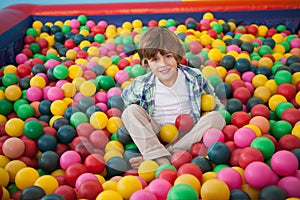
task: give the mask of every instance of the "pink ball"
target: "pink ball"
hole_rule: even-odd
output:
[[[47,92],[47,96],[50,101],[61,100],[64,98],[64,93],[62,89],[58,87],[51,87]]]
[[[110,51],[115,50],[115,44],[111,42],[106,42],[104,45],[104,47]]]
[[[84,173],[80,175],[77,179],[75,183],[75,186],[77,190],[78,190],[81,184],[88,180],[92,180],[99,181],[98,179],[94,174],[90,173]]]
[[[44,66],[45,66],[47,70],[52,67],[53,67],[57,66],[60,62],[56,60],[52,59],[49,59],[49,60],[45,62]]]
[[[111,96],[121,96],[122,93],[122,89],[118,87],[114,87],[110,88],[107,92],[107,96],[108,100]]]
[[[283,177],[280,181],[279,179],[278,186],[281,188],[286,192],[288,198],[289,197],[295,197],[300,198],[300,189],[299,191],[300,185],[300,179],[292,176],[285,176],[287,177]]]
[[[290,47],[293,48],[300,48],[300,38],[295,38],[291,40],[290,43]]]
[[[79,153],[75,151],[71,150],[69,150],[65,152],[61,155],[60,160],[60,164],[61,168],[65,170],[71,165],[75,163],[81,163],[81,157]]]
[[[70,20],[70,27],[73,29],[78,29],[80,27],[80,23],[77,19],[74,19]]]
[[[89,123],[82,123],[76,127],[77,135],[79,136],[83,136],[87,138],[89,138],[92,133],[94,130],[93,126]]]
[[[255,75],[255,73],[251,71],[246,71],[248,72],[244,72],[242,75],[242,77],[241,77],[244,82],[250,82],[251,83],[253,78]]]
[[[68,81],[66,80],[60,80],[56,82],[56,87],[57,87],[61,88],[63,84],[64,85],[66,83],[68,83]]]
[[[212,144],[216,142],[223,142],[225,141],[225,137],[222,131],[216,128],[210,128],[204,132],[203,137],[203,144],[204,142],[205,146],[210,147],[211,145]]]
[[[100,56],[101,55],[105,56],[108,52],[109,50],[106,48],[102,46],[98,48],[100,52]]]
[[[52,86],[47,86],[45,87],[44,87],[42,91],[43,91],[43,96],[44,100],[49,100],[47,95],[48,91],[51,87]]]
[[[22,53],[19,53],[15,58],[17,64],[22,64],[29,58],[25,55],[27,54]]]
[[[156,198],[159,200],[163,200],[167,199],[167,196],[169,191],[172,187],[171,183],[168,181],[164,179],[155,179],[149,183],[148,187],[148,191],[149,191],[155,194]]]
[[[249,147],[252,141],[256,138],[256,134],[252,129],[244,127],[240,127],[234,134],[234,141],[237,146],[241,148]]]
[[[231,51],[236,51],[238,53],[242,52],[241,51],[240,47],[236,45],[229,45],[226,50],[227,53]]]
[[[96,105],[100,107],[103,112],[105,112],[109,109],[108,108],[107,104],[101,102],[96,104]]]
[[[107,103],[108,99],[107,94],[106,92],[97,92],[95,95],[96,102],[103,103]]]
[[[236,189],[240,189],[242,185],[242,177],[238,171],[232,168],[222,168],[217,174],[216,178],[221,180],[225,182],[230,189],[231,190]]]
[[[253,93],[255,88],[254,87],[251,82],[245,82],[246,87],[250,92],[252,96]]]
[[[136,176],[140,181],[142,185],[142,188],[144,188],[148,186],[148,185],[145,179],[139,176]]]
[[[25,150],[25,146],[24,141],[17,137],[11,137],[4,141],[2,148],[3,154],[7,157],[11,159],[15,159],[19,157],[23,154]]]
[[[115,75],[115,77],[114,77],[117,83],[120,84],[124,83],[124,82],[129,80],[130,79],[130,75],[124,70],[119,70]]]
[[[281,176],[289,176],[295,174],[298,168],[298,160],[296,156],[296,155],[289,151],[285,150],[280,150],[273,154],[271,158],[271,166],[274,172]]]
[[[29,88],[28,88],[26,92],[26,96],[28,100],[32,102],[35,101],[39,101],[41,100],[43,96],[43,92],[41,88],[34,86]]]
[[[273,173],[269,166],[265,163],[263,162],[255,161],[251,163],[245,168],[244,175],[246,182],[252,187],[257,189],[261,189],[272,184],[273,177]]]
[[[74,95],[73,99],[76,103],[77,102],[83,97],[85,96],[81,93],[79,92],[78,92]]]
[[[106,21],[102,20],[100,21],[99,21],[97,25],[99,25],[105,28],[109,25],[108,24]]]
[[[142,200],[140,199],[145,200],[157,200],[156,196],[151,192],[146,190],[139,190],[135,192],[131,195],[130,200]]]
[[[94,26],[95,26],[95,22],[92,20],[88,20],[85,25],[89,27],[90,28]]]
[[[202,46],[200,42],[196,40],[194,40],[190,43],[190,47],[189,47],[191,52],[195,53],[195,54],[200,52],[202,50]]]
[[[255,42],[259,44],[260,47],[262,44],[263,44],[261,40],[257,38],[256,38],[252,40],[252,43]]]

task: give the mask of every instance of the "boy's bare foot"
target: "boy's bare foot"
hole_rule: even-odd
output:
[[[139,157],[134,157],[130,159],[129,158],[129,163],[130,163],[132,168],[134,169],[138,169],[138,168],[140,165],[144,160],[142,156],[137,156]]]
[[[170,164],[170,162],[168,158],[166,157],[162,157],[155,159],[155,163],[156,161],[159,165],[166,164]]]

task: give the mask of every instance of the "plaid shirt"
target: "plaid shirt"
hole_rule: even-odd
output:
[[[208,82],[199,69],[193,68],[186,66],[179,65],[179,70],[182,70],[185,76],[187,90],[189,95],[189,99],[191,103],[193,114],[193,118],[196,123],[201,116],[201,98],[202,94],[211,94],[215,97],[216,101],[216,106],[215,110],[223,108],[223,106],[215,94],[212,86]],[[132,104],[138,104],[146,110],[151,117],[154,107],[155,91],[156,87],[155,80],[155,75],[151,72],[142,76],[136,77],[132,84],[123,90],[122,95],[125,106]]]

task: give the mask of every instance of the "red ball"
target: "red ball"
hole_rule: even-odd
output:
[[[39,38],[37,41],[37,44],[42,48],[40,49],[44,48],[48,48],[48,41],[47,40],[43,38]]]
[[[258,32],[258,28],[256,26],[252,25],[248,26],[246,30],[247,30],[247,33],[251,34],[255,36],[256,36]]]
[[[297,136],[289,134],[282,136],[279,141],[278,143],[279,149],[284,150],[286,150],[291,151],[295,149],[300,148],[300,140]]]
[[[207,154],[208,147],[206,147],[203,143],[199,142],[194,144],[193,144],[190,150],[190,154],[191,154],[193,158],[199,156],[206,156]]]
[[[243,149],[239,148],[236,148],[236,149],[232,151],[230,159],[230,164],[233,166],[239,166],[239,162],[238,162],[240,154]]]
[[[155,20],[151,20],[148,22],[148,26],[149,28],[152,27],[157,27],[158,26],[158,22]]]
[[[211,37],[215,39],[217,38],[218,34],[216,30],[211,29],[207,31],[207,34]]]
[[[94,148],[92,144],[89,142],[81,142],[77,144],[75,148],[75,151],[79,153],[83,161],[84,160],[90,155],[90,154],[94,152]]]
[[[233,97],[240,100],[243,104],[246,104],[247,102],[251,97],[251,93],[249,89],[245,87],[240,87],[236,88],[233,92]]]
[[[184,164],[179,168],[177,172],[177,176],[179,176],[185,174],[189,174],[194,175],[201,183],[202,179],[202,172],[201,168],[197,165],[192,163],[187,163],[185,164]]]
[[[266,118],[267,119],[269,119],[270,115],[270,111],[268,107],[266,105],[262,104],[256,104],[256,105],[252,107],[250,113],[252,117],[258,116],[262,116]]]
[[[234,141],[226,141],[224,144],[228,147],[231,153],[237,148],[236,143],[235,145]]]
[[[179,150],[177,151],[172,155],[171,160],[172,165],[176,168],[179,169],[179,167],[186,163],[187,163],[191,162],[192,158],[192,156],[188,151],[184,150]]]
[[[94,180],[89,180],[85,181],[79,186],[78,191],[78,198],[81,199],[96,199],[96,198],[100,192],[101,193],[103,190],[102,184],[98,181]]]
[[[296,91],[296,90],[295,86],[289,83],[284,83],[280,84],[277,88],[277,92],[276,93],[285,96],[288,101],[294,97],[295,97]]]
[[[63,185],[59,186],[59,187],[55,189],[54,193],[59,195],[63,197],[66,200],[75,200],[77,199],[77,195],[75,191],[71,186],[67,185]]]
[[[105,167],[105,161],[103,157],[101,155],[97,154],[89,154],[91,155],[87,156],[84,162],[84,165],[88,171],[88,172],[96,174],[100,174],[104,171]]]
[[[34,36],[28,35],[26,35],[24,39],[25,44],[31,44],[35,42],[36,41]]]
[[[21,78],[28,76],[31,74],[31,67],[25,64],[20,64],[19,66],[18,64],[17,71],[17,75]]]
[[[22,53],[24,53],[28,58],[32,58],[33,57],[33,53],[32,50],[29,49],[29,46],[28,48],[24,48],[22,51]]]
[[[299,110],[295,108],[286,108],[288,109],[284,110],[281,116],[281,119],[286,121],[290,123],[293,127],[299,120],[300,122],[300,110]]]
[[[89,139],[91,143],[94,147],[100,148],[104,148],[107,143],[109,142],[109,138],[107,134],[104,130],[96,130],[90,135]]]
[[[232,89],[232,91],[233,91],[241,87],[247,88],[246,87],[246,85],[244,81],[240,80],[236,80],[232,81],[230,85]]]
[[[109,118],[113,117],[117,117],[121,118],[121,114],[122,114],[121,110],[117,108],[111,108],[107,110],[106,113],[107,117]]]
[[[76,47],[76,44],[74,40],[72,39],[67,39],[66,41],[65,39],[64,46],[68,49],[72,49]]]
[[[88,142],[89,141],[88,138],[81,136],[77,136],[79,137],[74,138],[72,141],[70,146],[72,150],[74,150],[77,144],[81,142]]]
[[[241,152],[238,158],[238,160],[239,166],[243,168],[244,169],[249,165],[247,164],[253,163],[251,162],[258,161],[263,162],[264,160],[263,154],[258,149],[251,147],[245,147]]]
[[[230,125],[226,125],[223,129],[222,131],[224,135],[225,139],[225,141],[231,141],[235,140],[233,139],[234,137],[234,133],[239,129],[236,125],[228,124]]]
[[[300,107],[297,103],[295,97],[294,97],[290,100],[290,104],[291,102],[295,108],[299,109]]]
[[[33,157],[35,156],[37,152],[37,148],[36,141],[28,138],[24,138],[22,139],[25,145],[25,152],[24,150],[23,156]]]
[[[270,28],[267,32],[265,37],[271,37],[278,32],[276,28]]]
[[[300,81],[298,81],[297,85],[296,83],[296,88],[297,92],[300,91]]]
[[[96,33],[97,34],[103,34],[105,32],[105,28],[103,26],[99,25],[96,25],[92,27],[91,30],[91,31]]]
[[[176,171],[172,169],[166,169],[162,170],[158,175],[157,178],[159,179],[161,179],[159,178],[164,179],[168,181],[173,185],[175,181],[178,176],[177,175],[177,171]]]
[[[65,171],[65,179],[67,184],[73,187],[75,186],[76,181],[78,177],[84,173],[86,173],[88,172],[86,168],[83,164],[79,163],[73,163],[75,164],[71,164]]]
[[[243,111],[238,111],[234,113],[233,114],[231,120],[231,124],[232,124],[238,127],[239,128],[240,128],[248,124],[249,124],[250,119],[251,119],[249,115],[247,115],[249,114]]]
[[[60,156],[66,151],[70,149],[68,145],[67,144],[59,143],[58,143],[56,147],[55,152]]]
[[[177,128],[179,132],[183,132],[185,133],[189,131],[193,128],[194,124],[193,118],[188,114],[181,114],[179,115],[178,115],[175,121],[175,125]]]
[[[126,59],[122,59],[118,62],[118,66],[120,70],[125,70],[123,69],[130,65],[130,61]]]

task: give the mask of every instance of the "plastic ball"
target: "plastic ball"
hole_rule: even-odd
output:
[[[155,177],[155,172],[159,165],[154,161],[150,160],[146,160],[142,162],[138,168],[138,173],[141,178],[145,179],[148,183],[154,179]]]
[[[177,151],[172,155],[171,160],[172,165],[177,169],[179,169],[179,167],[186,163],[188,163],[192,160],[192,156],[188,151],[184,150],[179,150]]]
[[[252,141],[256,138],[256,134],[253,130],[249,128],[241,127],[234,133],[234,141],[237,146],[242,148],[249,147]]]
[[[190,174],[194,176],[201,182],[202,180],[202,172],[201,168],[197,165],[193,163],[185,163],[187,164],[183,164],[178,170],[178,173],[177,171],[178,176],[185,174]]]
[[[119,176],[123,175],[124,173],[128,168],[127,163],[123,158],[116,156],[115,156],[111,158],[106,162],[106,167],[107,175],[108,177]]]
[[[280,120],[275,122],[271,129],[272,131],[272,135],[278,140],[283,136],[288,134],[291,133],[292,127],[292,126],[289,122],[282,120]]]
[[[203,94],[201,97],[201,110],[204,111],[210,111],[214,109],[216,105],[216,99],[210,94]]]
[[[80,185],[78,189],[78,198],[80,198],[85,199],[83,198],[90,199],[96,199],[96,198],[103,190],[102,184],[97,180],[91,179],[92,180],[87,180],[85,181],[81,184]]]
[[[278,185],[281,188],[286,192],[287,196],[287,197],[291,197],[300,198],[300,193],[298,187],[300,183],[300,182],[299,178],[291,176],[286,176],[279,180]]]
[[[238,156],[238,162],[239,166],[243,168],[244,169],[251,163],[257,161],[258,161],[262,162],[264,159],[263,155],[258,149],[251,147],[247,147],[243,149],[242,149]]]
[[[46,194],[49,194],[54,193],[55,189],[59,186],[57,181],[54,176],[48,175],[44,175],[40,177],[34,182],[34,185],[40,187],[44,190]]]
[[[115,82],[113,78],[109,76],[103,76],[102,78],[101,76],[99,83],[101,88],[107,91],[111,88],[115,86]]]
[[[42,170],[47,173],[51,173],[56,170],[58,169],[59,165],[59,157],[57,153],[53,151],[45,151],[47,152],[43,152],[41,156],[39,157],[38,162],[39,165]]]
[[[271,165],[274,172],[281,176],[289,176],[295,174],[295,173],[298,168],[298,160],[296,156],[291,152],[286,150],[282,150],[275,152],[271,159]]]
[[[83,123],[87,123],[88,121],[87,115],[85,113],[81,112],[76,112],[72,114],[70,118],[70,121],[72,125],[76,128],[78,126]]]
[[[7,134],[8,135],[14,137],[18,137],[22,135],[23,133],[24,124],[25,124],[23,120],[18,118],[11,118],[13,119],[9,119],[5,124],[5,130]]]
[[[282,95],[277,94],[272,96],[271,96],[268,102],[268,104],[269,108],[273,111],[275,111],[276,108],[279,103],[283,102],[287,102],[287,99]]]
[[[281,119],[286,121],[290,123],[293,127],[299,120],[300,122],[300,110],[299,110],[295,108],[288,108],[284,110],[281,114]]]
[[[97,154],[89,154],[84,161],[84,165],[88,171],[88,172],[96,174],[100,174],[104,171],[105,167],[105,161],[103,157],[101,155]]]
[[[242,185],[242,178],[239,172],[236,170],[232,168],[222,168],[217,174],[216,178],[225,182],[229,188],[231,190],[236,189],[240,189]]]
[[[201,198],[206,199],[212,200],[215,199],[221,199],[219,198],[225,199],[229,199],[230,195],[230,190],[229,188],[224,181],[217,179],[213,179],[205,181],[201,188]]]
[[[194,124],[193,118],[190,115],[186,114],[181,114],[177,116],[175,120],[175,125],[177,128],[179,132],[188,132],[193,128]]]
[[[79,163],[73,163],[75,164],[71,164],[65,171],[65,179],[66,183],[70,185],[71,186],[75,186],[76,181],[78,177],[82,174],[87,172],[87,170],[83,164]]]
[[[225,107],[228,112],[232,114],[235,112],[240,111],[242,111],[243,107],[242,102],[239,100],[235,98],[232,98],[230,99],[226,102]]]
[[[291,73],[285,70],[281,70],[279,71],[275,74],[274,79],[277,85],[280,85],[284,83],[292,83],[292,77]]]
[[[178,200],[182,199],[183,197],[187,199],[193,200],[197,200],[198,199],[198,195],[194,188],[192,186],[185,184],[177,184],[179,185],[174,185],[169,191],[168,196],[167,194],[167,199]]]
[[[147,190],[139,190],[135,192],[131,195],[130,200],[138,200],[142,199],[147,200],[157,200],[157,199],[154,193]]]
[[[22,93],[20,87],[16,85],[11,85],[9,86],[5,89],[4,94],[5,98],[11,101],[15,101],[19,99],[21,97]]]
[[[48,134],[45,134],[41,135],[38,139],[37,144],[38,148],[41,152],[50,151],[55,151],[55,150],[57,146],[57,140],[54,135]]]
[[[255,138],[251,143],[251,147],[255,148],[261,151],[264,157],[264,160],[269,160],[267,159],[271,158],[275,151],[275,146],[271,139],[264,137],[257,137],[259,138]]]
[[[249,194],[244,191],[240,189],[233,189],[235,190],[231,190],[230,193],[230,199],[235,200],[241,200],[239,199],[249,200],[251,199],[249,195]]]
[[[284,200],[287,198],[286,192],[281,188],[277,186],[273,185],[269,186],[268,186],[262,189],[259,194],[259,198],[261,199],[268,198],[272,198]]]
[[[229,160],[230,156],[230,151],[228,147],[223,143],[219,142],[214,142],[208,149],[208,156],[211,161],[217,164],[221,164],[227,162]]]
[[[43,96],[43,92],[41,88],[35,86],[28,88],[28,90],[26,92],[26,96],[28,100],[32,102],[35,101],[39,101],[41,100]]]
[[[116,133],[118,129],[122,126],[123,126],[123,123],[120,117],[116,117],[112,116],[114,117],[110,117],[108,120],[106,128],[110,133]]]
[[[246,104],[250,97],[251,97],[251,93],[249,89],[245,87],[240,87],[236,89],[235,89],[233,93],[233,97],[239,100],[244,104]]]
[[[242,111],[238,111],[234,113],[233,112],[231,119],[231,124],[237,126],[239,128],[240,128],[248,124],[250,120],[250,116],[246,112]]]
[[[33,185],[34,186],[30,186],[26,187],[23,191],[22,189],[21,195],[21,199],[39,199],[43,198],[46,194],[43,188],[39,186]]]
[[[2,151],[4,155],[11,159],[14,159],[19,157],[24,153],[25,149],[25,145],[23,141],[19,138],[15,137],[11,137],[4,141],[4,143],[2,145]]]
[[[271,185],[272,181],[273,173],[269,166],[266,164],[262,162],[255,161],[255,162],[250,163],[245,169],[244,173],[245,179],[250,186],[257,189],[261,189],[267,186]]]
[[[211,128],[209,129],[208,129],[204,132],[203,137],[203,143],[208,147],[210,147],[213,143],[218,142],[224,142],[225,140],[224,133],[223,135],[222,131],[216,128]]]
[[[172,124],[167,124],[163,126],[160,130],[160,136],[162,140],[163,141],[167,143],[171,143],[171,142],[176,140],[178,136],[178,130],[176,126]]]
[[[133,193],[137,191],[142,189],[142,185],[140,181],[136,176],[128,175],[129,176],[125,176],[120,179],[117,184],[117,192],[121,194],[124,199],[129,199]]]
[[[61,155],[60,160],[60,166],[65,170],[73,164],[76,163],[81,163],[81,158],[79,153],[75,151],[71,150],[65,152]]]
[[[98,179],[94,174],[90,173],[81,173],[83,174],[79,175],[75,183],[75,188],[78,190],[83,183],[90,180],[98,181]]]
[[[18,171],[15,177],[15,183],[17,187],[21,190],[23,190],[28,187],[31,186],[33,186],[35,181],[39,178],[39,174],[38,171],[33,168],[29,167],[25,167]]]
[[[105,113],[103,112],[98,111],[98,112],[93,113],[90,118],[90,124],[96,129],[102,129],[106,127],[108,123],[108,119]]]
[[[107,190],[102,192],[97,196],[96,200],[107,200],[111,199],[118,200],[123,200],[123,197],[116,191],[111,190]]]

